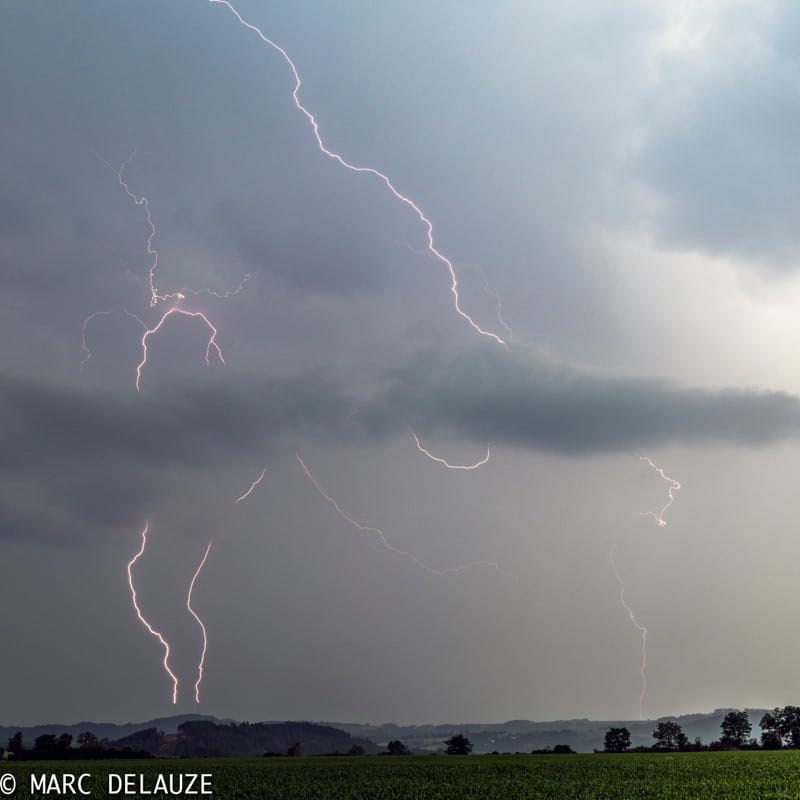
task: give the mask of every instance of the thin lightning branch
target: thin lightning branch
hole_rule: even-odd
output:
[[[300,466],[308,478],[322,497],[333,506],[337,513],[346,521],[362,533],[374,534],[385,549],[401,557],[409,560],[429,573],[436,576],[443,576],[448,574],[459,573],[472,568],[481,566],[490,567],[506,577],[513,578],[514,576],[500,568],[498,563],[484,560],[473,562],[463,565],[438,570],[431,567],[414,556],[391,545],[381,529],[360,524],[343,510],[338,503],[325,489],[307,467],[300,455],[296,453],[296,458]]]
[[[80,370],[82,371],[85,365],[92,358],[92,353],[87,343],[87,327],[89,322],[99,316],[109,315],[116,312],[121,312],[125,314],[138,322],[146,332],[147,326],[140,317],[121,306],[116,306],[111,309],[93,312],[84,321],[82,327],[81,346],[84,356],[81,361]]]
[[[639,700],[639,714],[640,720],[644,720],[643,710],[647,687],[646,675],[647,665],[647,641],[648,629],[638,621],[632,608],[626,601],[624,584],[618,569],[615,558],[618,541],[614,541],[609,554],[610,561],[620,590],[619,596],[621,604],[627,613],[632,624],[641,633],[641,661],[640,665],[641,685],[641,690]]]
[[[170,300],[180,300],[184,298],[183,294],[179,292],[163,295],[158,293],[155,282],[155,275],[158,268],[159,256],[158,252],[153,246],[153,241],[156,235],[156,229],[152,219],[148,198],[144,195],[138,196],[131,191],[123,176],[127,167],[135,155],[135,150],[131,155],[122,165],[117,173],[118,183],[135,204],[144,208],[147,222],[150,231],[147,241],[147,252],[151,259],[148,275],[148,282],[151,295],[150,300],[150,306],[154,307],[160,302]]]
[[[241,25],[252,31],[265,43],[272,47],[283,57],[293,74],[295,85],[292,94],[295,106],[306,118],[311,126],[319,148],[323,154],[336,161],[343,167],[353,172],[370,174],[382,182],[397,199],[413,210],[426,229],[428,251],[446,267],[450,276],[450,288],[456,312],[478,333],[491,339],[502,345],[507,344],[500,336],[479,326],[468,313],[461,308],[455,267],[449,258],[439,251],[435,245],[433,224],[414,201],[397,190],[389,178],[381,172],[371,167],[358,166],[348,162],[340,155],[328,149],[321,136],[316,118],[302,103],[299,98],[299,93],[302,83],[295,64],[284,49],[265,35],[258,27],[246,21],[228,0],[209,0],[209,2],[222,4],[230,10]]]
[[[660,527],[665,527],[667,524],[663,517],[666,511],[670,508],[674,501],[674,492],[680,490],[682,484],[665,474],[664,470],[651,461],[647,456],[640,456],[640,460],[645,462],[653,469],[666,481],[670,484],[668,491],[668,501],[657,514],[651,511],[641,512],[640,516],[649,516],[653,517]]]
[[[177,700],[178,686],[178,679],[169,667],[169,660],[170,650],[169,645],[162,635],[162,634],[155,630],[144,617],[138,605],[136,592],[134,586],[132,574],[132,569],[134,565],[143,554],[146,546],[147,536],[149,528],[149,523],[146,523],[144,530],[142,532],[142,543],[140,549],[128,564],[127,568],[128,580],[133,606],[139,620],[149,633],[158,640],[164,649],[163,667],[173,682],[172,703],[176,704]]]
[[[188,610],[200,627],[202,632],[203,644],[201,656],[198,666],[198,676],[195,685],[195,700],[199,705],[200,699],[200,686],[203,676],[203,672],[208,643],[206,627],[191,605],[192,595],[196,581],[206,562],[212,545],[210,540],[203,557],[197,569],[192,578],[188,591],[186,605]]]
[[[205,359],[207,365],[210,364],[211,350],[215,351],[220,361],[224,364],[225,362],[221,349],[216,340],[218,333],[217,329],[201,311],[188,311],[175,306],[162,315],[158,323],[152,328],[146,329],[141,341],[142,349],[142,358],[137,367],[135,384],[137,392],[140,391],[141,374],[148,358],[148,347],[147,343],[150,336],[158,332],[166,320],[174,314],[190,317],[200,318],[211,332],[207,343]]]
[[[240,280],[238,286],[234,289],[223,292],[219,292],[209,289],[201,289],[183,288],[180,292],[181,296],[207,294],[220,299],[226,299],[239,294],[244,290],[245,286],[252,278],[251,273],[245,273]]]
[[[246,492],[236,499],[233,503],[237,504],[241,502],[250,496],[256,487],[263,481],[267,468],[265,465],[260,474],[252,483]]]
[[[496,314],[498,322],[506,332],[506,343],[510,345],[513,340],[513,331],[510,325],[504,318],[503,314],[502,297],[490,287],[488,277],[483,269],[477,265],[472,267],[482,276],[483,282],[483,289],[486,294],[494,298],[496,305]]]
[[[423,446],[415,432],[410,431],[416,443],[418,450],[430,459],[441,464],[451,470],[474,470],[484,465],[490,460],[491,454],[491,445],[487,445],[487,453],[484,458],[472,464],[466,465],[451,464],[443,458],[434,455]]]

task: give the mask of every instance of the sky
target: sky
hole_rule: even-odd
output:
[[[4,724],[138,719],[194,711],[247,720],[298,719],[403,723],[639,717],[641,638],[622,602],[610,555],[613,551],[628,605],[649,633],[644,716],[796,703],[796,610],[791,600],[800,545],[796,523],[800,420],[800,240],[797,236],[800,8],[790,2],[742,0],[567,2],[238,2],[235,8],[289,54],[301,77],[300,102],[314,114],[325,144],[349,163],[379,170],[431,220],[436,250],[455,265],[460,306],[485,336],[456,311],[446,264],[429,251],[426,224],[374,174],[353,172],[320,151],[309,121],[294,104],[290,64],[219,1],[54,2],[11,0],[0,9],[0,147],[0,590],[0,705]],[[148,525],[147,547],[131,568],[141,614],[170,643],[170,666],[180,683],[175,706],[160,644],[135,615],[127,573]],[[191,598],[209,638],[198,704],[193,696],[203,636],[187,605],[187,590],[210,541],[211,550]],[[643,512],[663,509],[669,486],[641,457],[649,457],[682,485],[661,526]],[[155,229],[156,292],[184,294],[151,304],[148,209]],[[418,449],[414,434],[431,455],[462,466],[490,459],[475,470],[450,470]],[[212,350],[205,361],[211,324],[225,363]]]

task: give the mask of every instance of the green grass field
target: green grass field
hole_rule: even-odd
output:
[[[31,772],[89,772],[93,774],[92,798],[106,798],[106,772],[137,772],[153,777],[159,772],[200,772],[213,774],[213,796],[222,800],[276,799],[285,800],[456,800],[575,799],[608,800],[731,798],[737,800],[771,800],[779,798],[800,798],[800,751],[663,754],[547,756],[395,757],[328,758],[204,759],[102,762],[30,762],[13,765],[0,763],[0,772],[14,772],[19,786],[13,797],[29,799],[28,776]]]

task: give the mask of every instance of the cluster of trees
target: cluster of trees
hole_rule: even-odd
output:
[[[734,710],[727,713],[722,722],[720,738],[705,746],[698,737],[691,743],[677,722],[668,720],[659,722],[652,735],[656,742],[651,748],[643,747],[631,748],[630,731],[626,728],[610,728],[605,735],[605,751],[610,753],[654,751],[683,751],[741,749],[777,749],[783,747],[800,748],[800,706],[787,706],[783,708],[777,708],[763,716],[759,724],[762,730],[760,745],[756,738],[751,738],[752,726],[746,711]]]
[[[150,752],[132,750],[130,747],[120,748],[109,747],[107,740],[100,741],[93,733],[88,731],[80,734],[77,738],[77,747],[73,747],[73,736],[65,733],[57,736],[53,734],[44,734],[36,738],[32,748],[24,748],[22,732],[18,731],[15,735],[9,738],[6,751],[0,748],[0,757],[5,756],[20,760],[60,760],[92,758],[150,758]]]
[[[468,738],[461,734],[456,734],[444,741],[446,755],[467,755],[472,752],[473,745]],[[388,742],[386,751],[379,753],[379,755],[390,755],[399,756],[412,755],[412,751],[400,740],[392,740]]]

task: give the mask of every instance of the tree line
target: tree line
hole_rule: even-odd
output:
[[[130,747],[118,748],[111,747],[106,740],[100,740],[91,732],[87,731],[77,736],[77,747],[73,747],[73,736],[65,733],[57,736],[53,734],[44,734],[36,738],[32,748],[26,748],[23,743],[22,732],[18,731],[7,741],[7,749],[0,748],[0,757],[12,758],[16,760],[46,760],[95,759],[115,758],[119,759],[152,757],[149,752],[131,749]]]
[[[698,736],[691,742],[676,721],[667,720],[658,722],[652,734],[655,741],[652,747],[631,747],[630,731],[626,727],[611,728],[605,733],[604,752],[612,753],[633,752],[661,752],[744,749],[759,749],[772,750],[784,748],[800,749],[800,706],[777,707],[763,715],[759,723],[761,734],[759,739],[751,737],[752,726],[746,711],[732,710],[727,713],[720,726],[721,732],[720,738],[705,745]]]

